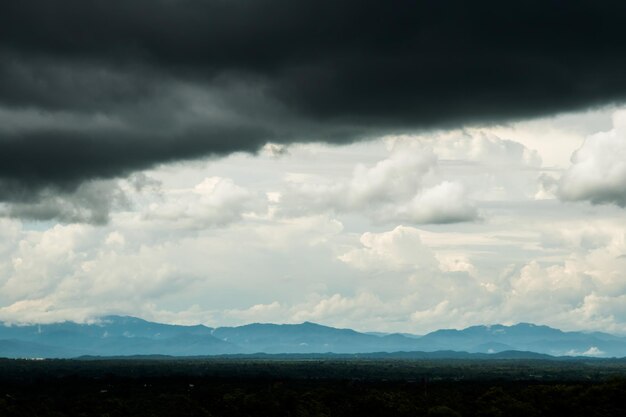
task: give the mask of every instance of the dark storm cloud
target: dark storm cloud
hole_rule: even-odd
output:
[[[264,134],[257,129],[233,126],[224,127],[212,126],[195,131],[191,128],[182,132],[163,135],[153,132],[149,134],[110,130],[90,132],[82,131],[48,131],[23,134],[16,138],[4,138],[1,147],[3,151],[0,155],[0,177],[31,185],[44,182],[48,182],[73,188],[83,179],[126,175],[135,169],[147,168],[156,162],[169,162],[181,159],[187,159],[207,152],[207,148],[214,153],[225,154],[236,151],[242,148],[253,149],[263,144],[258,138]]]
[[[19,121],[23,115],[43,121],[0,128],[0,178],[6,186],[0,191],[0,200],[22,200],[45,189],[76,190],[84,181],[120,176],[158,163],[237,151],[254,151],[267,141],[288,142],[310,140],[345,142],[375,134],[511,120],[619,102],[626,98],[626,29],[623,23],[626,9],[624,2],[540,1],[503,1],[240,0],[24,0],[0,2],[0,111]]]
[[[1,216],[33,220],[47,220],[54,219],[69,223],[87,223],[100,225],[108,223],[111,210],[121,208],[129,208],[130,204],[124,192],[115,181],[87,181],[82,183],[70,193],[50,187],[29,193],[27,200],[14,200],[0,211]],[[11,184],[0,184],[3,187],[7,187]]]

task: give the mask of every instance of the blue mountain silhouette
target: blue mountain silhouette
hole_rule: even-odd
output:
[[[583,356],[626,357],[626,338],[604,333],[566,332],[546,326],[523,323],[511,326],[500,325],[474,326],[462,330],[446,329],[438,330],[422,336],[394,333],[364,333],[307,322],[299,324],[267,324],[255,323],[241,326],[212,328],[202,325],[186,326],[157,323],[126,316],[105,316],[89,324],[69,322],[23,325],[0,324],[0,356],[13,358],[22,357],[54,357],[151,355],[192,356],[235,354],[321,354],[325,353],[346,354],[369,354],[377,352],[413,352],[413,357],[419,352],[461,352],[497,355],[513,351],[560,356]]]

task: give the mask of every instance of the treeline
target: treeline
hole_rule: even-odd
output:
[[[233,416],[303,416],[512,416],[626,416],[626,378],[619,375],[591,377],[582,373],[579,378],[555,379],[548,374],[546,380],[518,378],[520,367],[529,367],[540,373],[542,367],[516,363],[483,364],[483,374],[480,378],[459,377],[458,372],[465,364],[448,364],[455,377],[443,377],[435,371],[446,370],[447,364],[414,364],[409,377],[387,378],[392,375],[403,375],[401,366],[407,363],[271,363],[263,362],[201,363],[169,361],[63,362],[56,363],[17,361],[0,363],[0,416],[106,416],[110,417],[155,416]],[[315,370],[328,371],[333,369],[336,374],[326,375],[320,374]]]

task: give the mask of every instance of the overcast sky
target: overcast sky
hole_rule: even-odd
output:
[[[626,57],[625,5],[621,3],[538,1],[465,3],[461,1],[126,0],[25,0],[0,3],[0,320],[12,322],[87,321],[105,314],[127,314],[163,322],[232,325],[254,322],[314,322],[362,330],[422,333],[439,328],[458,328],[476,324],[531,322],[572,330],[599,330],[626,334]]]

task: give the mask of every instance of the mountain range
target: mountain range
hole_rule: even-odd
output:
[[[387,352],[406,352],[395,356],[417,356],[421,353],[436,352],[425,356],[432,357],[455,356],[461,351],[479,357],[519,357],[521,352],[557,356],[626,357],[626,338],[605,333],[567,332],[546,326],[523,323],[512,325],[473,326],[460,330],[447,329],[435,331],[422,336],[396,333],[363,333],[348,329],[341,329],[308,322],[297,324],[250,324],[242,326],[213,328],[202,325],[187,326],[156,323],[125,316],[106,316],[90,324],[67,322],[51,324],[19,325],[0,323],[0,357],[19,358],[68,358],[84,356],[121,356],[144,355],[197,356],[246,354],[367,354]]]

